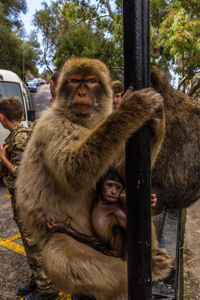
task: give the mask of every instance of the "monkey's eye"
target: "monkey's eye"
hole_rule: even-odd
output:
[[[100,83],[100,81],[99,80],[95,78],[92,78],[84,81],[87,83],[85,84],[92,85]]]
[[[114,185],[111,183],[107,183],[108,188],[109,187],[112,187]]]
[[[67,85],[69,83],[73,85],[73,86],[77,86],[83,83],[84,83],[91,87],[91,86],[95,86],[93,85],[97,84],[101,82],[97,79],[96,78],[84,79],[79,80],[74,78],[70,78],[66,81]]]
[[[119,185],[117,185],[117,189],[120,190],[121,190],[122,187]]]
[[[69,83],[73,85],[78,86],[82,81],[83,80],[73,79],[75,78],[71,78],[67,80],[66,83]]]

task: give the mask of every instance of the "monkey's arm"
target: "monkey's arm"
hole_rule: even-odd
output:
[[[116,219],[120,226],[126,229],[127,220],[126,215],[126,214],[123,210],[119,209],[113,212],[113,218]]]
[[[108,256],[122,257],[120,254],[115,251],[113,251],[100,241],[100,240],[93,236],[88,236],[75,231],[70,226],[70,224],[71,218],[68,218],[67,221],[60,223],[56,223],[52,222],[51,225],[48,221],[47,224],[47,226],[48,230],[54,233],[55,232],[61,232],[65,233],[74,238],[80,242],[86,244],[91,247],[100,252]]]
[[[53,134],[45,139],[48,139],[48,146],[43,152],[47,166],[53,173],[57,180],[62,186],[64,185],[68,186],[68,191],[75,191],[79,192],[84,190],[96,183],[97,180],[108,167],[112,163],[114,155],[121,149],[127,139],[150,119],[151,119],[158,109],[163,109],[162,98],[157,92],[150,88],[139,91],[132,92],[131,89],[126,93],[119,108],[112,113],[93,130],[88,134],[89,131],[85,134],[85,129],[75,124],[68,129],[66,126],[67,131],[71,130],[70,137],[66,143],[64,136],[63,140],[59,129],[58,128],[59,135],[57,147],[49,146],[54,140]],[[44,135],[47,132],[46,127],[44,129]],[[80,135],[80,129],[84,134],[84,135]],[[51,151],[53,147],[55,151]],[[77,131],[79,134],[75,135]]]
[[[165,118],[164,111],[161,109],[157,111],[156,116],[156,117],[151,119],[148,123],[150,127],[151,133],[151,167],[152,169],[154,165],[158,154],[162,146],[165,133]],[[126,182],[125,179],[125,152],[124,155],[114,166],[113,164],[113,169],[122,177],[124,182]]]

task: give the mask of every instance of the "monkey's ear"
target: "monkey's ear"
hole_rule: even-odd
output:
[[[169,79],[168,74],[163,71],[160,67],[155,64],[151,64],[151,87],[153,88],[158,92],[162,94],[163,90],[167,90],[169,86]]]
[[[151,66],[151,85],[154,89],[158,90],[155,88],[158,87],[160,84],[159,76],[158,75],[160,72],[158,66],[157,66],[153,64]]]

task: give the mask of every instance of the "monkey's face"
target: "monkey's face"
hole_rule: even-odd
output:
[[[110,180],[105,180],[102,186],[102,195],[103,199],[109,202],[116,202],[118,199],[122,191],[122,184],[116,180],[112,180],[108,179]]]
[[[68,97],[69,103],[68,101],[68,106],[72,114],[79,116],[87,117],[91,115],[95,109],[97,105],[97,100],[98,100],[97,96],[99,95],[101,87],[101,83],[99,79],[94,76],[90,76],[74,75],[69,78],[65,81],[66,87],[67,92],[68,91]]]

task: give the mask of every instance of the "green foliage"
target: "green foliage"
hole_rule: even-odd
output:
[[[22,53],[25,65],[25,71],[24,69],[25,75],[28,69],[30,72],[36,76],[38,75],[38,69],[36,66],[42,54],[42,52],[40,48],[40,44],[38,43],[37,38],[35,31],[32,31],[28,37],[27,41],[23,42],[21,46],[21,53]]]
[[[47,69],[51,70],[53,57],[56,50],[56,46],[63,37],[64,35],[65,37],[66,30],[68,27],[68,21],[65,17],[64,19],[61,10],[60,5],[60,1],[55,1],[49,6],[48,7],[47,3],[43,2],[42,3],[43,8],[34,14],[33,23],[36,27],[38,31],[42,33],[43,39],[43,44],[42,42],[43,50],[43,57],[41,60],[40,64],[42,65],[46,65]]]
[[[96,1],[96,3],[82,0],[77,0],[73,1],[57,1],[53,3],[48,7],[47,4],[43,3],[43,10],[37,11],[34,17],[34,23],[41,32],[43,36],[44,54],[43,60],[46,64],[47,68],[50,69],[51,59],[57,68],[60,68],[69,57],[82,56],[98,58],[105,62],[109,67],[114,78],[120,78],[123,73],[122,67],[123,63],[122,56],[122,21],[121,16],[114,14],[113,16],[109,15],[106,9],[104,1]]]
[[[1,46],[0,51],[0,58],[1,56],[0,63],[0,68],[12,70],[13,71],[19,73],[20,69],[19,64],[20,66],[20,61],[19,56],[21,56],[19,52],[19,50],[21,47],[21,42],[19,38],[14,34],[11,31],[9,27],[4,24],[0,23],[0,42]],[[22,64],[22,59],[21,61],[21,66]]]
[[[38,50],[40,46],[37,42],[34,34],[30,36],[30,41],[23,41],[22,37],[23,29],[19,18],[21,13],[25,13],[27,10],[27,5],[25,0],[0,0],[0,41],[1,45],[0,50],[0,68],[10,70],[16,73],[23,79],[25,74],[28,69],[33,73],[38,73],[38,69],[36,67],[36,63],[39,57],[40,52]]]
[[[174,69],[174,71],[181,79],[187,76],[187,80],[183,81],[183,91],[185,91],[186,86],[189,84],[190,80],[198,74],[200,70],[200,20],[197,14],[199,4],[195,1],[161,1],[157,0],[152,2],[152,11],[155,4],[156,8],[154,16],[154,20],[152,20],[151,37],[151,56],[153,61],[158,62],[168,70],[172,64]],[[157,16],[158,12],[158,7],[160,7],[160,16]]]
[[[27,12],[27,5],[26,0],[1,0],[0,2],[2,5],[2,12],[6,15],[4,16],[19,17],[20,12],[25,13]]]
[[[0,9],[4,17],[10,22],[14,25],[19,28],[22,26],[21,22],[19,18],[20,14],[23,13],[25,14],[27,11],[27,5],[26,0],[0,0]]]
[[[50,72],[55,68],[60,68],[68,58],[78,56],[84,56],[98,58],[105,62],[109,67],[113,79],[123,79],[123,35],[122,0],[99,0],[95,1],[87,0],[58,0],[54,1],[48,6],[46,2],[42,2],[42,9],[36,12],[33,19],[33,23],[36,27],[43,37],[43,56],[40,60],[41,54],[36,36],[38,34],[34,31],[25,41],[21,38],[23,35],[23,29],[21,26],[19,17],[21,13],[25,13],[27,9],[26,0],[0,0],[0,40],[1,44],[0,53],[0,67],[12,69],[22,76],[24,75],[22,65],[26,71],[28,69],[36,75],[37,71],[36,65],[39,61],[41,65],[45,65]],[[189,92],[189,85],[193,88],[192,92],[197,98],[199,89],[198,87],[200,67],[200,22],[199,13],[200,5],[199,0],[150,0],[151,8],[150,12],[151,22],[151,61],[159,64],[167,71],[172,73],[179,77],[180,81],[180,87],[184,92]]]
[[[112,0],[108,1],[102,0],[95,1],[85,0],[61,0],[52,3],[49,7],[44,3],[44,8],[35,14],[34,24],[40,29],[43,35],[44,50],[44,60],[48,68],[52,60],[57,68],[60,68],[67,59],[74,56],[85,56],[99,58],[107,64],[111,71],[113,79],[123,79],[123,37],[122,4],[122,0]],[[187,92],[187,87],[191,79],[198,78],[200,62],[200,28],[199,11],[200,5],[198,0],[151,0],[151,8],[150,12],[151,20],[151,61],[156,62],[160,65],[167,71],[171,71],[182,80],[182,90]]]

